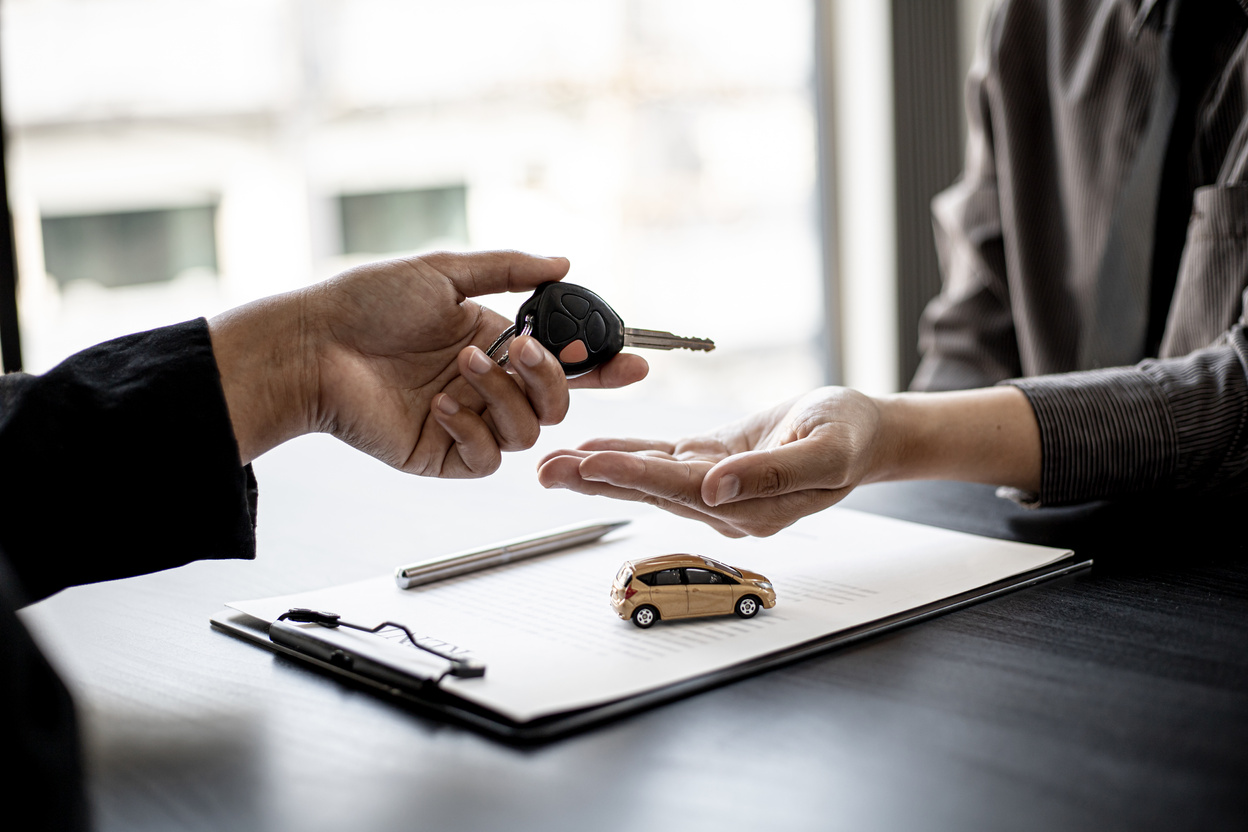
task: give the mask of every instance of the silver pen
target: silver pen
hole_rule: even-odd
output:
[[[558,528],[535,535],[502,542],[483,549],[474,549],[433,558],[397,568],[395,572],[396,584],[404,590],[439,580],[485,569],[541,554],[570,548],[597,540],[614,530],[628,524],[629,520],[611,521],[596,521]]]

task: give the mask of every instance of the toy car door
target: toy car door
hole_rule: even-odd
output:
[[[688,593],[688,615],[712,615],[729,614],[734,611],[734,589],[725,576],[712,570],[696,568],[685,568]]]
[[[664,619],[687,616],[688,610],[687,590],[681,578],[680,569],[673,568],[660,571],[654,574],[650,583],[651,589],[651,602],[659,611],[660,617]]]

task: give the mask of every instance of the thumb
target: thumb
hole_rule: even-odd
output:
[[[542,257],[515,251],[501,250],[465,254],[442,252],[426,255],[422,259],[447,277],[459,292],[468,297],[473,297],[508,292],[528,291],[545,282],[558,280],[567,274],[570,264],[565,257]]]
[[[702,482],[702,500],[711,506],[814,489],[832,489],[842,487],[844,477],[834,469],[830,455],[820,452],[817,441],[805,438],[772,449],[749,451],[726,458],[711,468]]]

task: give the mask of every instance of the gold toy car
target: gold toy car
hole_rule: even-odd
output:
[[[688,554],[670,554],[624,563],[615,577],[611,592],[612,607],[623,620],[631,619],[636,626],[646,629],[659,620],[735,613],[743,618],[752,618],[760,608],[773,608],[776,596],[772,584],[761,574],[733,568],[709,558]]]

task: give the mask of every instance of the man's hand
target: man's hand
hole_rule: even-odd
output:
[[[854,488],[874,465],[880,413],[873,399],[846,388],[824,388],[704,435],[672,443],[625,439],[595,439],[575,450],[552,452],[539,465],[539,480],[545,487],[561,487],[585,493],[645,502],[683,516],[702,520],[730,537],[771,535],[806,515],[836,503]]]
[[[544,281],[561,279],[569,269],[567,259],[536,257],[515,252],[442,253],[365,265],[310,288],[251,303],[212,319],[210,329],[242,461],[246,462],[291,437],[314,431],[327,432],[403,471],[429,476],[464,477],[487,475],[498,467],[501,452],[532,447],[541,426],[560,422],[568,409],[568,387],[619,387],[642,379],[648,370],[643,358],[625,354],[569,384],[555,358],[531,338],[517,338],[510,346],[514,376],[503,370],[482,351],[511,323],[468,298],[507,291],[528,292]]]
[[[597,439],[576,449],[551,452],[538,466],[542,485],[651,504],[679,515],[702,520],[729,537],[772,535],[806,515],[834,505],[861,483],[922,478],[974,481],[1037,491],[1040,477],[1040,439],[1035,416],[1023,392],[1011,386],[949,393],[905,394],[874,398],[846,388],[826,387],[705,435],[673,443],[630,439]]]

